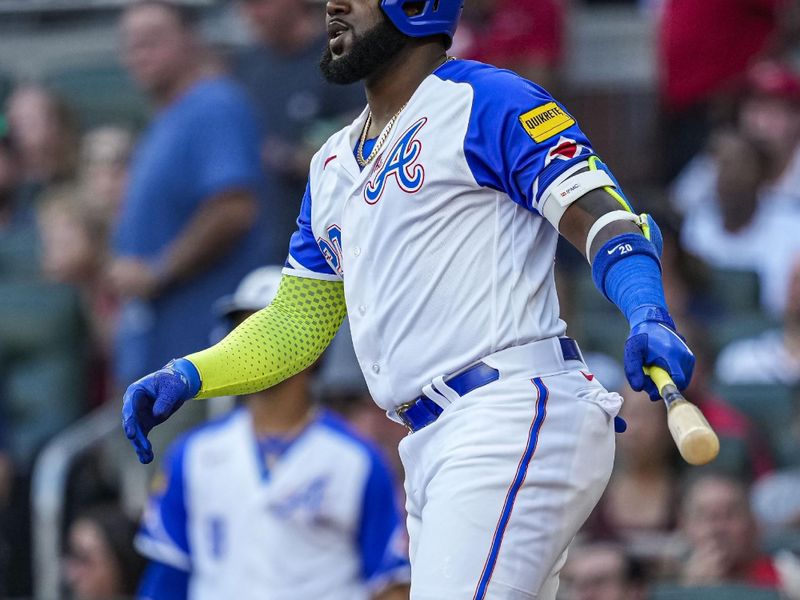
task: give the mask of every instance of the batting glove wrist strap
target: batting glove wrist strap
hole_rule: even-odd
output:
[[[195,397],[201,389],[202,384],[199,372],[192,362],[185,358],[180,358],[170,362],[165,368],[171,368],[175,371],[177,375],[181,377],[185,384],[187,391],[190,395],[189,398]]]

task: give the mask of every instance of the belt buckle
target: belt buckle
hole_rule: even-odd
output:
[[[405,415],[406,411],[412,407],[416,403],[418,399],[412,400],[401,405],[395,409],[395,413],[409,431],[413,433],[414,431],[410,422]]]

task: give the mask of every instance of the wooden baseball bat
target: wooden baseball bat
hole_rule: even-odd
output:
[[[686,400],[680,392],[669,374],[658,366],[645,367],[645,371],[651,378],[656,385],[667,407],[668,419],[668,426],[674,441],[682,457],[690,464],[697,466],[707,464],[716,458],[720,448],[719,439],[698,407]]]

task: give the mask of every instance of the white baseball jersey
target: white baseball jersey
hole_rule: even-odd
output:
[[[146,557],[189,573],[189,600],[295,600],[302,598],[325,600],[368,600],[373,592],[390,582],[409,580],[404,534],[395,505],[393,480],[381,457],[336,417],[323,411],[293,440],[256,440],[249,411],[240,408],[224,418],[195,430],[173,446],[167,460],[166,479],[151,499],[135,543]]]
[[[354,154],[367,112],[330,138],[312,160],[309,181],[284,272],[294,276],[343,280],[355,351],[374,400],[387,411],[418,396],[426,385],[496,351],[564,334],[566,326],[560,319],[553,270],[558,231],[540,215],[547,188],[560,175],[592,154],[588,141],[568,112],[541,88],[510,72],[472,61],[448,61],[423,81],[399,116],[376,160],[361,172]]]

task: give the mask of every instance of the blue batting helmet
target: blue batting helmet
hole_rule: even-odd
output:
[[[381,0],[381,8],[393,24],[403,33],[411,37],[424,37],[436,35],[446,35],[452,42],[464,4],[464,0]],[[423,6],[417,15],[408,15],[403,8],[412,2]]]

